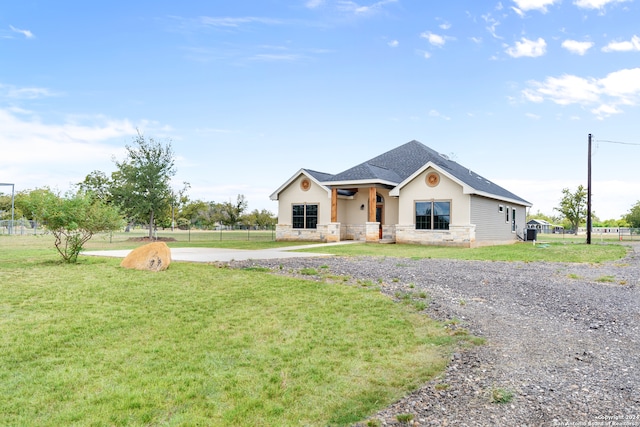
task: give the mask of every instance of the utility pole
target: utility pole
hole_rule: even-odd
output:
[[[592,140],[592,136],[590,133],[588,136],[588,169],[587,192],[587,209],[586,228],[587,238],[586,242],[589,246],[591,243],[592,216],[591,213],[591,154]]]

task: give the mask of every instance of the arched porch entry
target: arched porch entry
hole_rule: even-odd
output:
[[[366,208],[365,224],[351,224],[360,230],[360,238],[368,242],[372,242],[381,240],[383,235],[383,226],[385,222],[385,201],[384,196],[377,192],[376,186],[362,187],[350,187],[339,190],[337,186],[331,189],[331,222],[340,226],[345,226],[338,222],[338,191],[348,191],[351,196],[360,191],[367,191],[367,198],[366,203],[357,202],[361,211]]]

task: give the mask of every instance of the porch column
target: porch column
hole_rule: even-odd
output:
[[[331,222],[336,224],[337,220],[337,188],[332,188],[331,193]]]
[[[376,191],[375,187],[370,187],[369,190],[369,209],[368,222],[376,222]]]

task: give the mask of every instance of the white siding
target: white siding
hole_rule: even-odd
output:
[[[526,209],[524,206],[479,196],[471,196],[471,222],[476,225],[476,240],[479,242],[483,241],[488,242],[515,241],[517,238],[516,232],[512,232],[512,209],[516,209],[516,225],[517,233],[521,235],[524,227],[525,229]],[[506,220],[506,214],[507,208],[509,213],[509,221]],[[500,212],[500,206],[504,207]]]

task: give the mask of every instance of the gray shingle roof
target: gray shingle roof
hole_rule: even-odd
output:
[[[328,173],[320,172],[308,169],[305,168],[304,171],[320,182],[326,181],[332,179],[333,175]]]
[[[431,162],[478,192],[514,200],[530,205],[527,201],[470,170],[445,156],[417,141],[413,140],[398,147],[335,175],[323,174],[325,178],[314,177],[325,184],[330,186],[332,182],[357,181],[385,181],[398,185],[409,177],[429,162]]]

